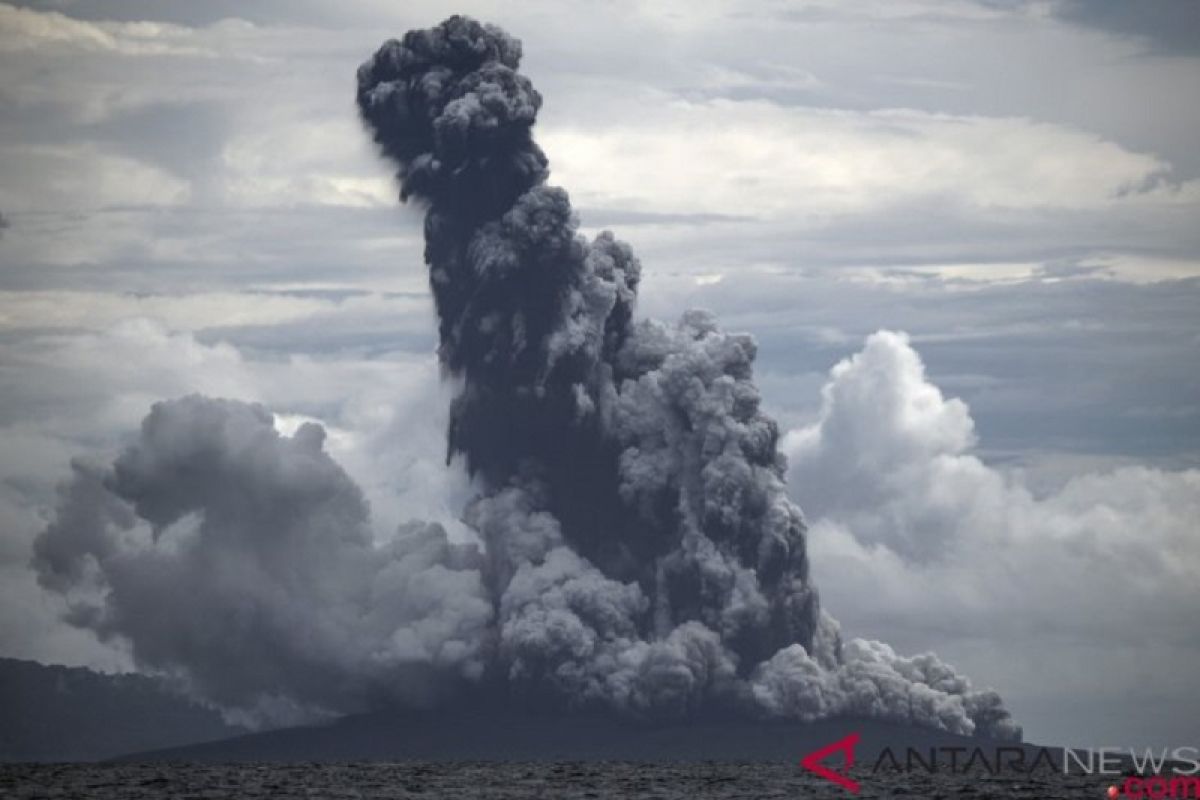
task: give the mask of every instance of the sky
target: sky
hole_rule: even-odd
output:
[[[461,11],[501,25],[524,41],[523,69],[545,98],[535,133],[589,234],[609,227],[636,249],[645,268],[639,314],[670,319],[698,306],[758,340],[757,382],[785,434],[791,494],[808,516],[813,574],[824,604],[851,634],[884,639],[905,653],[931,649],[982,684],[998,688],[1032,741],[1081,745],[1196,744],[1200,737],[1200,529],[1200,158],[1193,133],[1200,127],[1200,6],[1187,2],[767,2],[441,3],[59,1],[0,6],[0,655],[127,669],[129,653],[62,622],[62,600],[41,590],[28,563],[74,457],[107,460],[132,438],[153,402],[195,392],[264,403],[285,432],[315,420],[329,431],[326,446],[365,492],[380,535],[410,518],[440,520],[452,530],[471,482],[443,460],[447,386],[440,385],[419,215],[396,204],[396,186],[355,116],[354,69],[385,39]]]

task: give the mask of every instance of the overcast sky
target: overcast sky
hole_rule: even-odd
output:
[[[1192,2],[936,2],[932,0],[463,3],[402,2],[62,0],[0,6],[0,654],[119,669],[126,655],[58,622],[59,602],[40,592],[26,563],[73,456],[109,457],[132,435],[153,401],[195,392],[264,402],[287,430],[314,419],[330,428],[329,448],[366,491],[380,532],[412,517],[452,521],[470,489],[464,476],[443,466],[446,391],[439,387],[418,213],[397,207],[395,186],[355,118],[354,69],[384,39],[460,11],[500,24],[525,42],[524,69],[545,97],[536,134],[589,233],[608,226],[637,249],[645,268],[641,313],[670,319],[697,305],[760,341],[759,384],[788,436],[793,493],[810,517],[813,570],[825,604],[851,634],[883,638],[907,653],[930,648],[1003,694],[1032,741],[1079,744],[1198,744],[1200,645],[1200,251],[1200,4]]]

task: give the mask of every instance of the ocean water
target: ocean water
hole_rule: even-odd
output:
[[[1043,770],[1033,774],[985,775],[906,773],[855,768],[850,774],[861,786],[857,796],[790,763],[607,763],[391,762],[313,764],[130,764],[124,763],[0,764],[0,797],[27,800],[35,798],[98,798],[102,800],[161,798],[206,800],[220,798],[430,798],[531,800],[535,798],[659,798],[667,800],[798,798],[925,798],[979,800],[986,798],[1085,798],[1100,800],[1111,781],[1098,776],[1063,775]]]

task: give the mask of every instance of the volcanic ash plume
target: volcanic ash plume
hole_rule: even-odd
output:
[[[481,676],[493,610],[481,580],[479,550],[449,543],[439,525],[411,524],[384,546],[374,545],[362,492],[324,450],[324,429],[307,423],[289,438],[276,433],[271,415],[259,406],[193,396],[154,405],[136,441],[107,470],[76,462],[73,480],[63,488],[57,518],[36,541],[35,562],[43,585],[69,595],[69,621],[130,644],[134,658],[146,667],[179,675],[203,698],[238,713],[240,721],[289,722],[356,707],[385,685],[390,696],[409,702],[424,702],[452,675]]]
[[[785,493],[777,424],[763,413],[752,375],[756,344],[749,336],[723,333],[709,314],[691,310],[675,325],[633,320],[640,265],[628,246],[607,233],[583,239],[564,190],[547,185],[548,160],[530,135],[542,98],[518,70],[521,44],[497,28],[454,16],[438,26],[388,42],[358,70],[358,108],[384,154],[397,164],[402,196],[425,207],[426,261],[439,320],[440,360],[460,388],[451,408],[447,459],[460,455],[480,490],[462,516],[479,543],[451,544],[440,526],[413,523],[383,545],[370,540],[360,492],[325,452],[316,425],[282,438],[262,408],[195,397],[155,406],[138,440],[108,469],[78,467],[54,522],[39,540],[37,564],[43,584],[74,597],[73,622],[128,641],[145,667],[178,675],[225,708],[345,712],[369,707],[379,699],[429,703],[463,683],[548,708],[612,710],[647,720],[727,713],[807,720],[842,714],[871,716],[1002,738],[1021,736],[995,692],[980,692],[931,654],[904,659],[879,642],[843,641],[809,581],[803,517]]]

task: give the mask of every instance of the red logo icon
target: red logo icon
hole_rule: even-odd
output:
[[[854,766],[854,748],[860,738],[860,733],[852,733],[844,738],[809,754],[802,759],[801,766],[819,776],[855,794],[859,793],[860,785],[846,774]],[[819,763],[827,758],[840,752],[844,754],[844,761],[843,772],[836,772]]]

